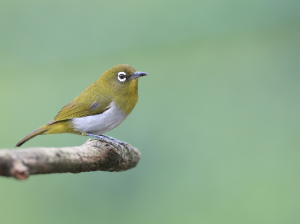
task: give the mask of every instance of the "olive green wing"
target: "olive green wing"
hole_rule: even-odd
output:
[[[93,115],[100,114],[109,109],[110,100],[106,99],[102,99],[96,98],[96,100],[93,96],[94,99],[89,98],[85,100],[82,99],[85,97],[80,97],[80,94],[79,96],[70,102],[61,109],[54,119],[54,122],[71,119],[74,118],[83,117]]]

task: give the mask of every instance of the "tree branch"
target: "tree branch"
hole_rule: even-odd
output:
[[[36,148],[16,149],[12,150],[6,149],[0,150],[0,176],[13,177],[20,180],[27,179],[29,175],[40,174],[61,173],[65,173],[69,172],[74,173],[86,172],[99,170],[113,172],[124,171],[132,168],[136,166],[140,158],[141,154],[139,150],[129,145],[126,146],[105,140],[90,139],[82,145],[75,147],[51,148]]]

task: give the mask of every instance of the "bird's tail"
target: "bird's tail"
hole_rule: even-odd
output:
[[[49,130],[49,128],[50,128],[48,124],[47,124],[45,125],[44,125],[34,131],[33,132],[26,136],[22,139],[16,144],[16,147],[19,147],[26,142],[32,138],[38,135],[40,135]]]

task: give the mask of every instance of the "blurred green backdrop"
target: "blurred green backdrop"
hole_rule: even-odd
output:
[[[137,167],[129,171],[118,173],[95,172],[78,174],[60,174],[33,176],[24,182],[0,177],[0,223],[44,223],[203,223],[207,224],[244,223],[300,223],[300,217],[300,137],[300,106],[299,102],[300,86],[300,0],[272,0],[249,1],[220,0],[204,1],[195,0],[177,1],[163,0],[141,1],[87,1],[69,0],[39,1],[35,0],[21,1],[0,1],[0,40],[1,148],[12,148],[20,138],[52,119],[60,109],[100,76],[107,69],[117,64],[126,63],[151,75],[139,81],[139,103],[127,120],[107,135],[126,141],[140,149],[142,157]],[[60,146],[81,145],[88,138],[69,134],[48,136],[39,136],[26,143],[23,147],[44,146]]]

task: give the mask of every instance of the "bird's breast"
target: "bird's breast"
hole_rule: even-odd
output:
[[[109,109],[100,114],[93,115],[84,117],[74,118],[72,119],[71,124],[73,127],[75,131],[92,134],[99,135],[109,131],[117,126],[125,120],[127,116],[126,114],[122,112],[114,102],[113,102],[109,105]]]

